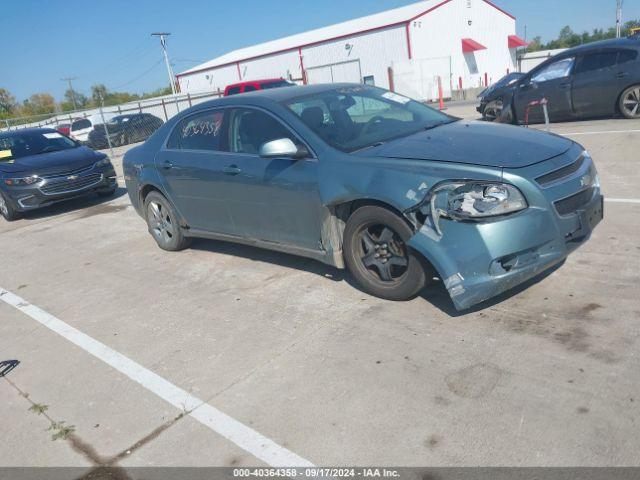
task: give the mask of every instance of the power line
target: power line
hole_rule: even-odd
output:
[[[158,66],[159,64],[163,62],[163,59],[160,59],[149,68],[139,75],[133,78],[133,79],[122,84],[111,88],[114,90],[121,88],[137,81],[145,76]]]

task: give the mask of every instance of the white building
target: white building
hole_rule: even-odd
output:
[[[496,80],[517,67],[516,48],[525,44],[516,34],[515,18],[488,0],[424,0],[403,7],[233,51],[176,75],[182,92],[195,92],[223,90],[227,84],[266,78],[287,78],[300,83],[363,82],[394,90],[424,100],[438,98],[438,76],[446,98],[454,90],[479,87]]]

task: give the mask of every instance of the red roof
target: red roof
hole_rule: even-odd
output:
[[[521,47],[525,47],[529,45],[530,44],[516,35],[510,35],[508,38],[508,48],[511,49]]]
[[[483,50],[487,48],[475,40],[469,38],[465,38],[463,39],[462,40],[462,49],[464,53],[468,53],[480,50]]]

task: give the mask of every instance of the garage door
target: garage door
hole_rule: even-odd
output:
[[[308,68],[306,71],[308,84],[329,83],[338,83],[342,82],[361,83],[362,79],[361,74],[360,63],[359,59],[351,61]]]

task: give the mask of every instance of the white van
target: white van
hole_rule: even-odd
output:
[[[70,137],[82,143],[87,143],[89,133],[93,130],[94,126],[103,124],[103,116],[100,114],[94,114],[84,118],[75,119],[72,123],[70,130]],[[104,122],[108,122],[117,115],[113,113],[104,113]]]

